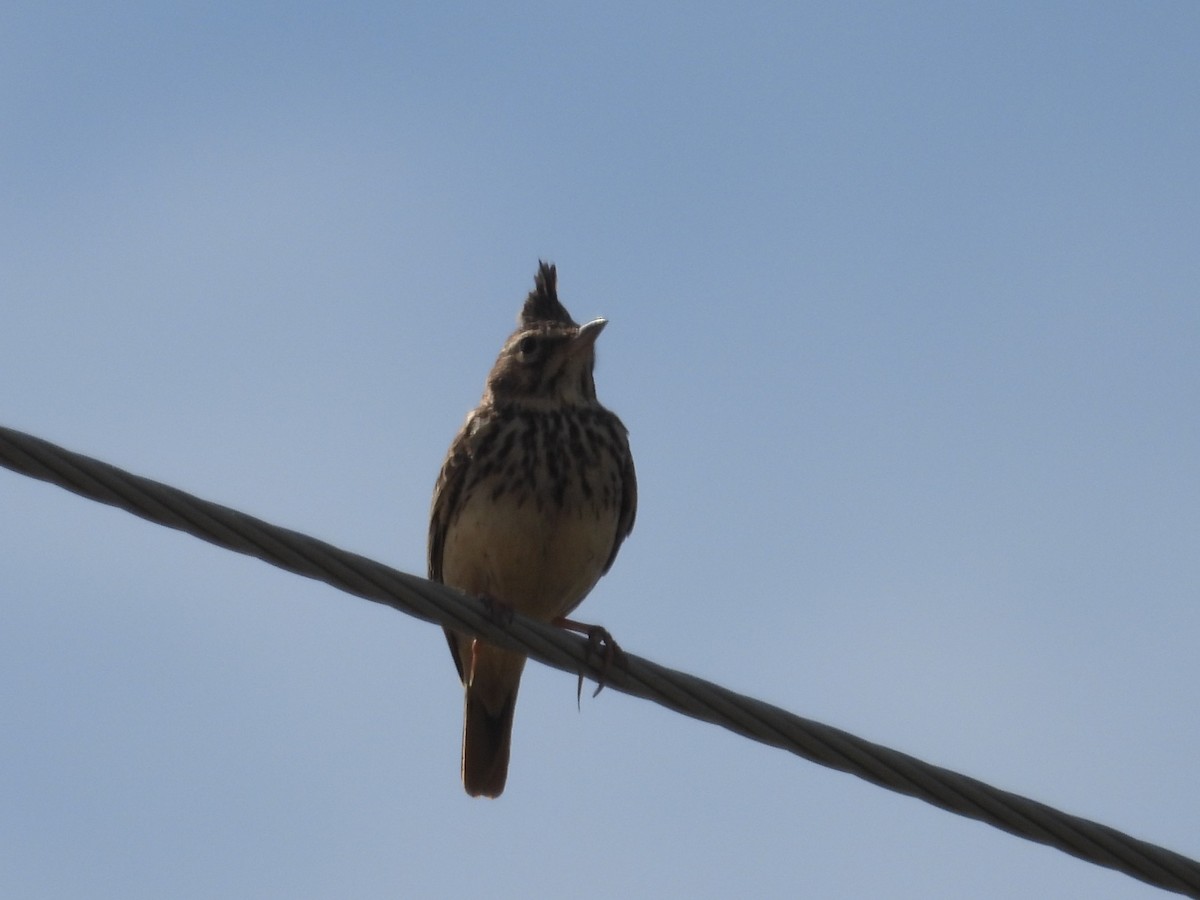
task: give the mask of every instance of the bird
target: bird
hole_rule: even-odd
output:
[[[507,338],[487,378],[482,398],[453,440],[436,481],[430,515],[428,577],[489,602],[493,609],[511,611],[566,627],[587,628],[566,618],[609,570],[634,523],[637,503],[636,477],[626,429],[621,420],[598,401],[593,376],[596,340],[608,322],[600,317],[579,326],[558,299],[556,266],[540,260],[533,287],[521,309],[516,330]],[[508,771],[514,708],[526,656],[448,628],[445,633],[465,694],[461,773],[464,788],[470,796],[499,797],[504,790]]]

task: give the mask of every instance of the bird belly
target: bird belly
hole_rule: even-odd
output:
[[[486,596],[509,605],[522,614],[547,621],[566,614],[578,605],[599,579],[613,544],[616,526],[615,511],[605,511],[592,504],[575,503],[556,508],[539,507],[532,496],[503,493],[497,498],[481,484],[465,502],[447,531],[442,561],[444,582],[476,596]]]

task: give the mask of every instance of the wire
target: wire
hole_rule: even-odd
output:
[[[631,654],[622,654],[621,663],[606,667],[587,641],[558,628],[515,614],[510,620],[490,613],[481,601],[439,584],[399,571],[292,530],[285,529],[11,429],[0,427],[0,465],[194,536],[423,619],[482,637],[566,672],[588,674],[610,688],[656,702],[665,707],[976,820],[1165,889],[1200,898],[1200,862],[1095,823],[907,755]]]

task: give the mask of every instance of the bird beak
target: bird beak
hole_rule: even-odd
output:
[[[578,353],[594,346],[596,340],[607,324],[607,320],[603,318],[598,318],[581,325],[572,346],[572,353]]]

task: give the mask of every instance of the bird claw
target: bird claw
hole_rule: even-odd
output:
[[[600,658],[601,662],[596,688],[592,695],[594,699],[605,686],[607,673],[614,663],[624,664],[625,654],[607,629],[600,626],[577,622],[566,618],[554,619],[554,624],[565,629],[585,635],[588,639],[589,658],[594,651]],[[578,676],[577,689],[577,708],[581,703],[581,697],[584,674],[581,670]]]

